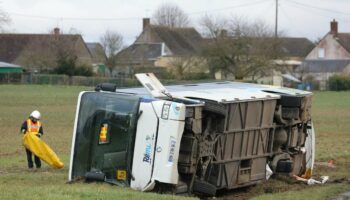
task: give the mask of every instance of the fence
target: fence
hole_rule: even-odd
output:
[[[62,75],[50,74],[0,74],[0,84],[27,84],[64,85],[89,86],[93,87],[101,83],[113,83],[118,85],[116,86],[120,88],[127,87],[132,87],[141,86],[139,82],[134,78],[130,78],[122,76],[117,77],[113,78],[101,77],[95,77],[73,76]],[[216,81],[214,80],[181,80],[161,79],[161,82],[166,85],[181,84],[185,84],[198,82],[205,82]]]
[[[60,85],[68,85],[91,86],[95,86],[100,83],[114,83],[118,85],[118,87],[126,87],[139,86],[139,82],[135,79],[127,78],[121,76],[116,78],[98,77],[71,76],[64,75],[46,74],[0,74],[0,83],[7,84],[37,84]]]
[[[8,84],[12,83],[16,83],[21,82],[21,80],[22,74],[16,73],[0,73],[0,83],[6,83]]]
[[[119,76],[114,78],[100,77],[94,77],[72,76],[63,75],[47,74],[21,74],[9,73],[7,74],[0,74],[0,84],[35,84],[58,85],[65,85],[88,86],[94,87],[98,84],[103,83],[113,83],[118,85],[116,86],[120,88],[127,87],[132,87],[141,86],[139,82],[135,78],[131,78],[124,76]],[[340,85],[343,82],[335,81],[322,81],[324,82],[313,81],[306,84],[302,84],[294,87],[303,90],[309,89],[314,90],[347,90],[342,88],[344,84]],[[217,80],[181,80],[161,79],[161,81],[164,85],[183,84],[204,82],[219,81]],[[350,83],[349,86],[350,89]]]

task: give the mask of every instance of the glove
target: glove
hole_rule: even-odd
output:
[[[40,138],[42,135],[43,134],[39,133],[35,135],[38,136]]]

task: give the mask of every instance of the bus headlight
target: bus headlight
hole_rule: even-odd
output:
[[[169,114],[170,110],[171,102],[168,102],[164,103],[162,111],[161,118],[166,119],[170,118],[169,117]]]

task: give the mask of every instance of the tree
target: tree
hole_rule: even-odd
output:
[[[180,7],[175,4],[170,3],[166,3],[161,5],[160,5],[154,13],[152,17],[153,20],[156,25],[160,25],[167,26],[172,28],[177,27],[184,27],[188,26],[190,22],[188,16]]]
[[[60,74],[64,74],[70,76],[92,76],[93,74],[92,70],[89,67],[81,65],[79,67],[77,64],[77,57],[70,56],[68,57],[58,57],[57,63],[57,67],[55,69],[55,73]]]
[[[51,36],[44,39],[40,37],[32,38],[26,45],[22,51],[20,55],[16,60],[16,62],[24,66],[29,71],[38,71],[42,73],[52,73],[65,74],[71,76],[77,75],[90,76],[92,75],[92,71],[91,67],[83,61],[79,59],[79,50],[77,47],[77,37],[79,40],[79,35],[66,36],[59,34],[53,32],[55,31],[50,31]]]
[[[55,53],[56,59],[56,67],[54,72],[58,74],[65,74],[69,76],[92,76],[93,74],[91,67],[83,63],[80,63],[78,57],[79,51],[74,44],[75,39],[74,38],[75,36],[67,38],[61,37],[54,35],[55,36],[51,38],[51,47]]]
[[[209,69],[212,75],[219,70],[225,75],[231,75],[236,79],[241,79],[250,75],[253,79],[258,76],[263,76],[277,66],[271,61],[279,57],[280,57],[280,43],[274,36],[273,30],[262,21],[257,21],[251,22],[240,18],[222,19],[210,16],[206,16],[201,19],[201,24],[206,32],[207,36],[211,38],[209,42],[204,46],[202,54],[207,60]]]
[[[3,26],[9,24],[11,20],[7,13],[1,9],[0,10],[0,32],[3,32],[4,30]]]
[[[117,32],[112,32],[114,31],[107,30],[104,35],[100,38],[100,41],[104,51],[107,56],[107,62],[106,64],[108,68],[109,68],[111,72],[116,65],[117,61],[117,60],[115,55],[122,49],[123,45],[123,39],[122,35]]]
[[[52,71],[52,69],[57,67],[57,50],[56,45],[53,40],[48,40],[32,39],[26,46],[23,50],[20,55],[17,59],[17,62],[24,66],[25,66],[26,70],[31,71],[39,70],[41,72],[48,72]],[[43,48],[43,47],[47,47],[48,48]]]
[[[177,80],[186,79],[186,78],[191,76],[191,75],[200,73],[206,70],[202,68],[204,68],[203,65],[203,60],[200,58],[196,56],[189,55],[187,56],[181,56],[168,58],[169,60],[169,68],[170,72]]]

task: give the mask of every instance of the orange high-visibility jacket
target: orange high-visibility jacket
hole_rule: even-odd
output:
[[[41,122],[39,121],[38,121],[35,123],[33,123],[31,119],[28,119],[27,122],[27,131],[30,132],[37,134],[38,134],[41,126]]]

